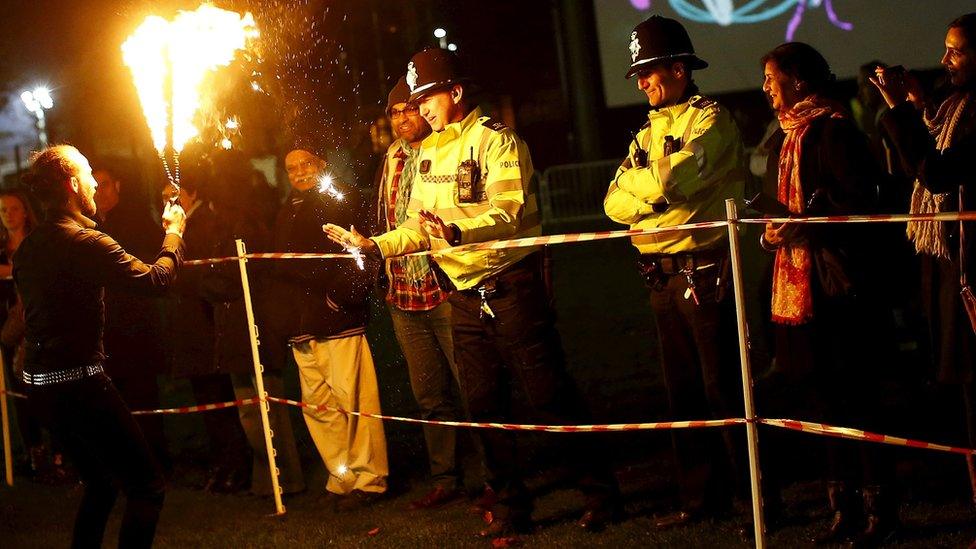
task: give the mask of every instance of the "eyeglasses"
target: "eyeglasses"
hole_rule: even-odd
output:
[[[408,104],[402,109],[390,109],[390,118],[393,119],[399,118],[401,116],[406,116],[413,117],[419,115],[419,106],[412,104]]]

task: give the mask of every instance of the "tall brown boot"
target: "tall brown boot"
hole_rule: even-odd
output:
[[[832,515],[829,526],[825,531],[814,537],[814,544],[835,544],[848,540],[857,532],[858,514],[858,505],[855,505],[854,498],[855,494],[844,481],[827,481],[827,488],[829,504]]]

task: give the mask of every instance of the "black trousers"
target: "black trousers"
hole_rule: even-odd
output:
[[[456,291],[451,294],[453,339],[462,399],[470,418],[479,422],[513,422],[512,391],[517,386],[524,398],[530,421],[547,424],[576,424],[589,422],[589,415],[574,382],[566,372],[564,355],[538,265],[531,257],[493,278],[494,292],[486,301],[495,316],[482,315],[480,294],[476,291]],[[531,499],[523,483],[524,462],[517,455],[516,436],[513,432],[491,429],[480,429],[475,432],[484,446],[486,468],[490,483],[498,495],[497,516],[514,520],[527,519],[531,511]],[[586,507],[591,509],[610,504],[619,491],[607,461],[599,456],[599,446],[589,434],[553,434],[552,442],[563,445],[558,455],[564,457],[586,499]]]
[[[644,272],[651,290],[651,304],[656,320],[664,379],[668,397],[670,420],[678,421],[742,417],[743,411],[740,368],[735,322],[735,311],[725,267],[727,258],[693,272],[694,296],[690,290],[687,276],[651,270]],[[745,435],[740,429],[677,429],[671,433],[678,476],[681,505],[684,510],[694,513],[711,513],[727,511],[734,496],[748,497],[748,470]]]
[[[201,415],[209,438],[211,466],[215,474],[222,475],[232,474],[247,475],[252,469],[252,451],[241,423],[237,409],[233,407],[209,411]],[[236,399],[230,374],[224,373],[215,373],[192,377],[190,381],[195,400],[199,405],[232,401]]]
[[[157,377],[154,373],[149,372],[142,375],[132,375],[123,377],[112,376],[113,382],[126,403],[130,410],[150,410],[160,408],[159,389]],[[163,416],[158,414],[140,415],[135,417],[157,462],[168,478],[172,472],[173,466],[164,431],[164,425]]]
[[[28,386],[29,402],[37,417],[63,445],[66,453],[77,468],[84,485],[84,492],[74,525],[72,548],[96,548],[101,546],[107,520],[121,487],[127,499],[119,537],[119,548],[151,547],[159,514],[163,505],[165,480],[138,425],[108,377],[101,374],[77,381],[45,386]]]

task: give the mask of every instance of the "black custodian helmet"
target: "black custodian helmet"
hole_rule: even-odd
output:
[[[415,54],[407,65],[406,82],[410,90],[409,102],[415,101],[432,92],[458,84],[468,84],[473,81],[466,68],[459,57],[453,52],[438,48],[427,48]]]
[[[709,64],[697,57],[689,35],[681,23],[673,19],[655,15],[638,24],[633,30],[629,48],[631,53],[632,63],[625,77],[629,79],[642,70],[660,62],[673,61],[684,61],[690,69],[695,70],[707,68]]]

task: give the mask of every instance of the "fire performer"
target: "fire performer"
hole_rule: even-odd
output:
[[[651,108],[647,122],[636,135],[609,188],[604,204],[605,212],[613,221],[641,229],[725,219],[725,199],[742,197],[747,173],[742,139],[730,113],[714,101],[700,95],[692,75],[709,64],[697,57],[687,31],[675,20],[654,16],[634,27],[630,45],[632,63],[625,78],[637,77],[637,88],[646,95]],[[740,416],[742,409],[735,336],[734,309],[729,289],[729,254],[724,228],[633,237],[633,243],[640,253],[639,266],[651,291],[651,306],[656,318],[661,360],[672,420],[714,419]],[[726,429],[723,442],[715,431],[685,430],[672,432],[682,510],[656,520],[659,529],[698,520],[728,511],[733,493],[732,467],[745,472],[745,447]],[[740,492],[745,496],[744,475],[740,474]]]
[[[157,294],[171,284],[182,261],[185,214],[178,205],[168,204],[161,217],[166,236],[154,263],[149,265],[126,253],[113,238],[94,229],[96,183],[89,162],[74,146],[58,145],[44,150],[34,156],[28,182],[44,207],[46,220],[20,245],[13,275],[24,302],[26,326],[26,352],[24,375],[29,401],[40,419],[61,440],[79,472],[85,488],[73,531],[73,547],[99,547],[120,486],[128,498],[118,540],[121,547],[151,547],[164,497],[164,477],[137,423],[104,371],[103,328],[104,309],[103,296],[105,286]]]
[[[510,128],[485,116],[472,99],[472,80],[457,56],[442,49],[427,49],[412,56],[405,78],[411,90],[409,101],[416,101],[433,131],[421,144],[406,220],[395,229],[370,239],[332,224],[325,227],[331,239],[388,258],[413,252],[497,239],[540,235],[541,227],[529,148]],[[444,283],[451,288],[452,328],[460,388],[469,416],[475,421],[509,422],[512,418],[511,391],[517,381],[537,421],[548,423],[580,423],[588,420],[582,400],[565,367],[565,359],[543,280],[540,251],[536,248],[517,249],[444,253],[434,258],[446,276]],[[532,499],[523,482],[522,462],[517,458],[515,434],[488,428],[477,432],[484,446],[487,473],[498,500],[488,528],[481,532],[482,537],[503,538],[529,530]],[[577,524],[586,529],[599,529],[612,519],[617,491],[615,480],[588,437],[577,435],[559,440],[567,445],[561,455],[570,461],[586,498],[586,512]]]

